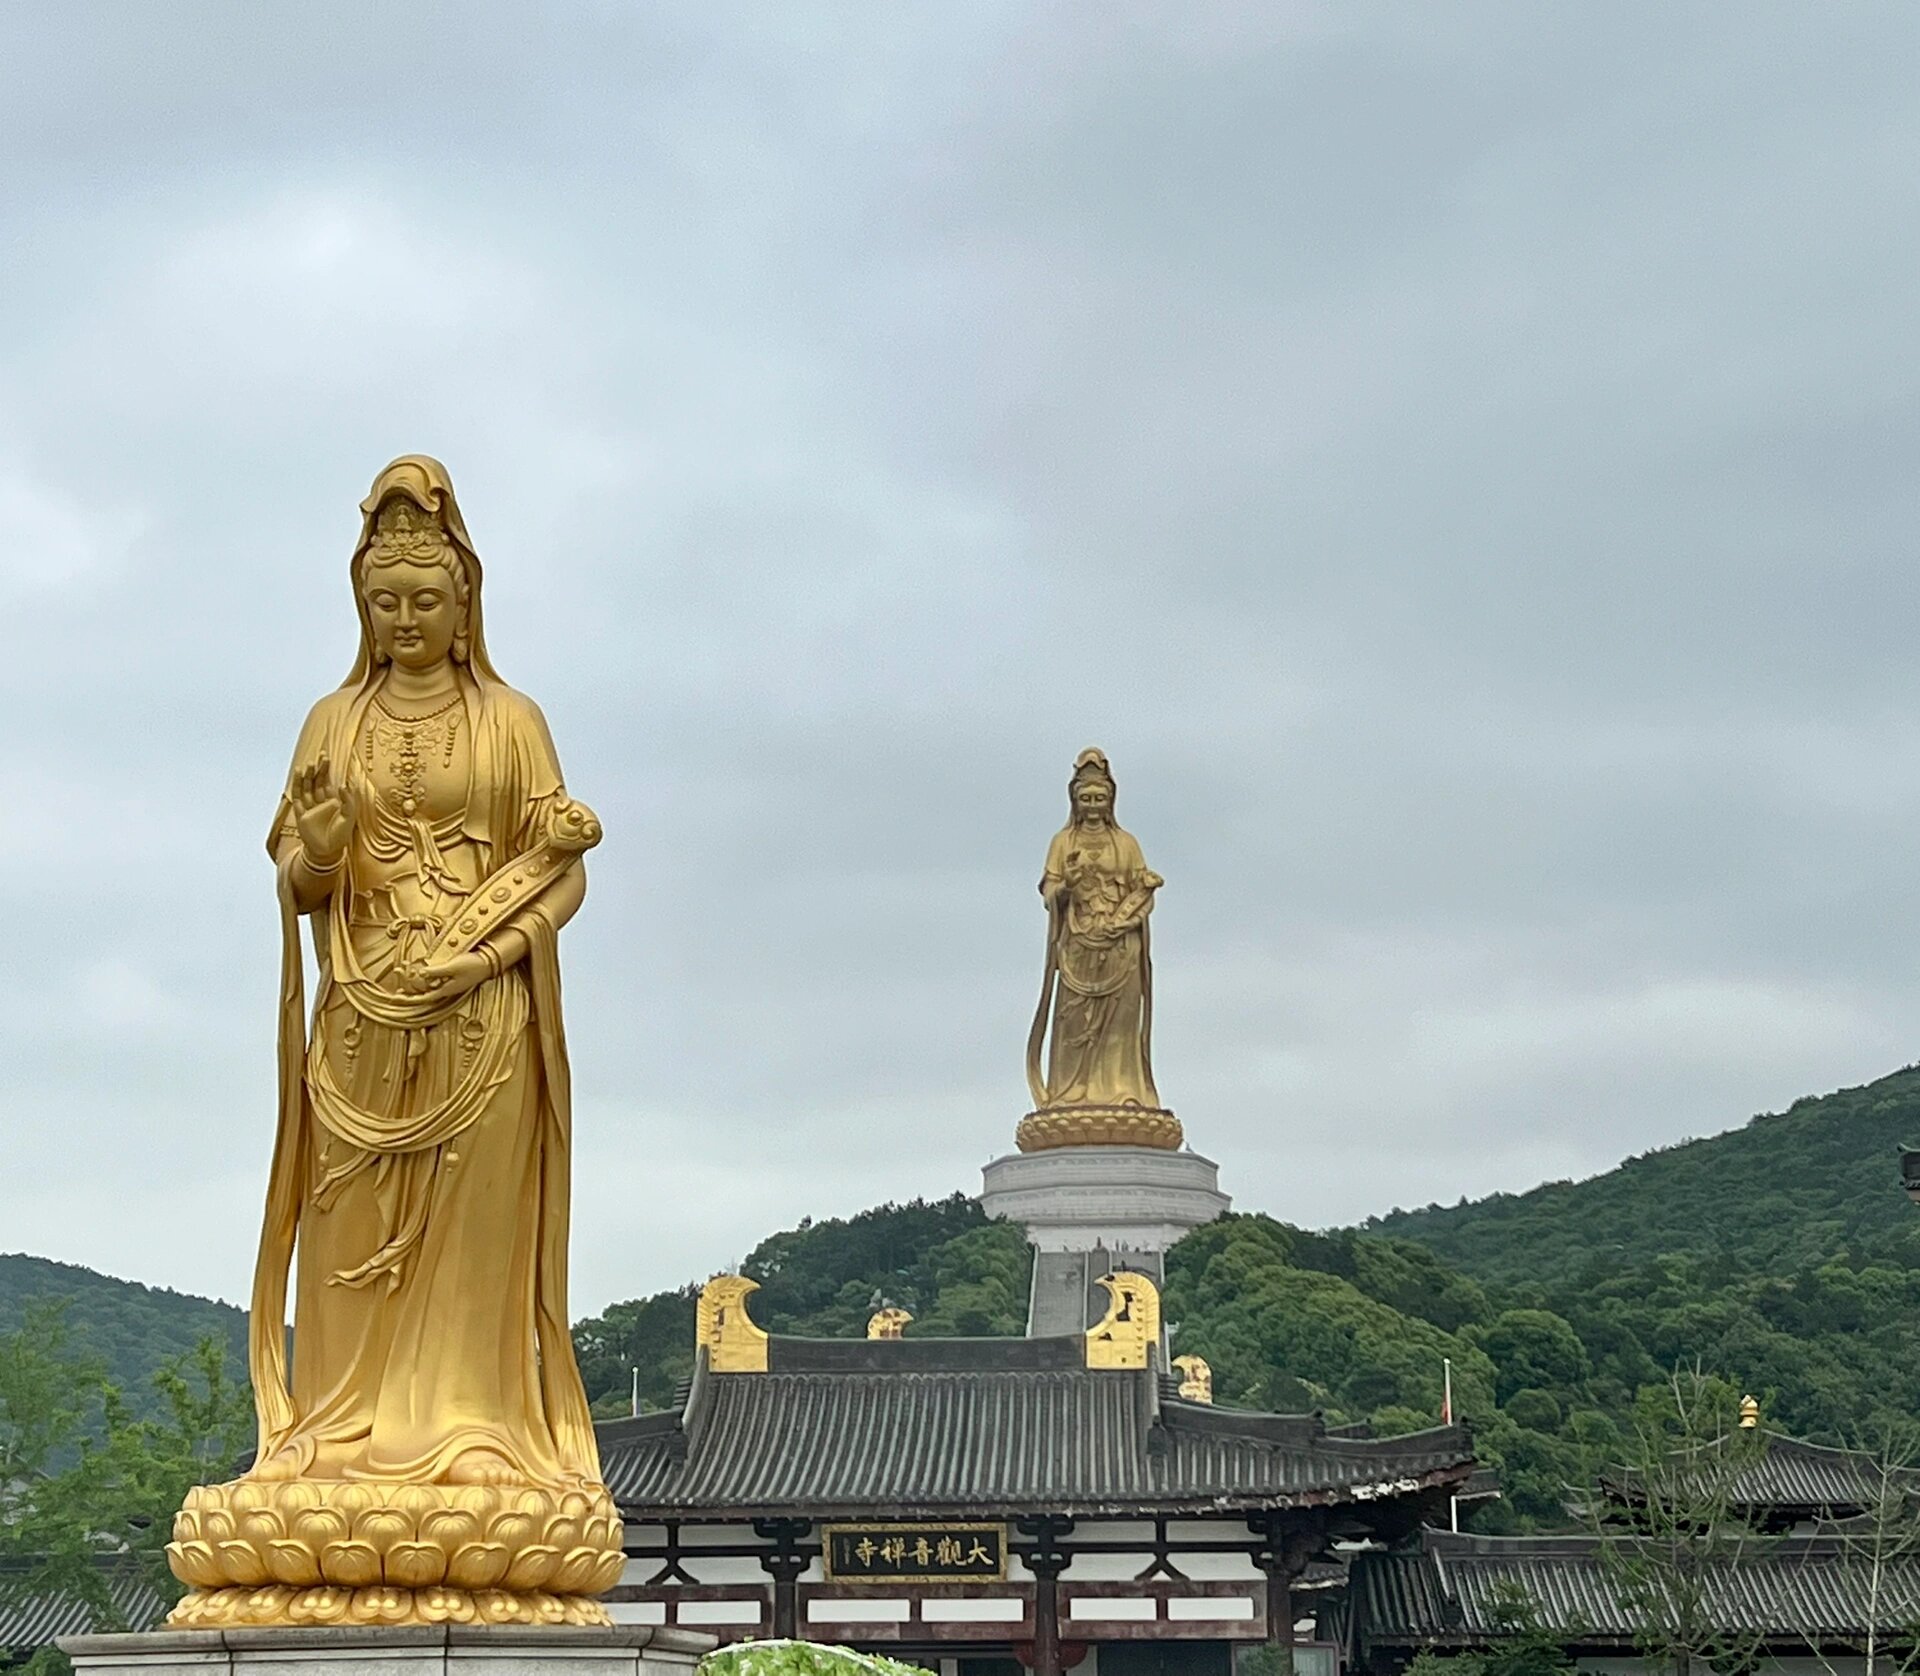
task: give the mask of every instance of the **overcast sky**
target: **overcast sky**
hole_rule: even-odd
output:
[[[575,1310],[707,1275],[781,1225],[977,1184],[1026,1107],[1021,1055],[1043,959],[1037,876],[1080,747],[1110,752],[1123,820],[1167,881],[1155,919],[1158,1081],[1239,1205],[1315,1226],[1577,1174],[1920,1058],[1920,307],[1920,13],[1908,6],[801,5],[11,4],[0,10],[0,1245],[233,1300],[247,1291],[272,1129],[276,910],[262,839],[302,714],[351,662],[354,505],[389,456],[426,450],[448,462],[488,575],[488,639],[501,672],[546,709],[570,782],[608,829],[563,952],[576,1097]]]

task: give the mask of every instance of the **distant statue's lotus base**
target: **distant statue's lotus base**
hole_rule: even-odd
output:
[[[1169,1109],[1113,1105],[1060,1107],[1029,1112],[1019,1124],[1015,1141],[1020,1152],[1034,1152],[1063,1147],[1089,1145],[1126,1145],[1178,1151],[1184,1138],[1180,1122]]]
[[[597,1485],[561,1492],[528,1486],[391,1486],[357,1482],[245,1479],[193,1489],[176,1519],[168,1560],[190,1590],[168,1620],[178,1628],[439,1623],[604,1624],[612,1621],[595,1595],[615,1585],[623,1571],[622,1521],[609,1495]]]

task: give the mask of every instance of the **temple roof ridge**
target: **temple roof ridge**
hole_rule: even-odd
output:
[[[1449,1427],[1389,1440],[1330,1438],[1319,1415],[1260,1415],[1165,1397],[1155,1367],[1115,1370],[1082,1366],[913,1366],[898,1353],[908,1340],[880,1344],[891,1371],[853,1365],[781,1371],[772,1345],[767,1372],[746,1376],[698,1373],[685,1408],[599,1427],[604,1479],[629,1517],[741,1508],[814,1517],[884,1508],[904,1512],[1217,1512],[1347,1502],[1448,1489],[1467,1480],[1474,1467],[1471,1438],[1464,1427]]]

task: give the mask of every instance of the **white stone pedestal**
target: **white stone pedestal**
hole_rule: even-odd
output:
[[[699,1658],[715,1645],[715,1637],[667,1627],[622,1625],[609,1627],[433,1625],[429,1626],[195,1630],[66,1637],[59,1644],[74,1662],[76,1676],[691,1676]]]
[[[1217,1164],[1195,1153],[1134,1146],[1070,1146],[1002,1157],[985,1166],[982,1203],[987,1215],[1021,1223],[1035,1249],[1027,1330],[1031,1337],[1078,1333],[1100,1319],[1107,1300],[1098,1277],[1116,1267],[1134,1268],[1164,1286],[1164,1252],[1186,1233],[1223,1215],[1232,1203],[1217,1187]]]
[[[1074,1146],[1005,1156],[985,1165],[982,1202],[987,1215],[1022,1223],[1035,1247],[1042,1252],[1085,1252],[1094,1248],[1161,1253],[1191,1229],[1213,1221],[1229,1209],[1232,1201],[1217,1188],[1218,1165],[1194,1152],[1127,1146]]]

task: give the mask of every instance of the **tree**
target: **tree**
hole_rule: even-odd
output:
[[[1851,1649],[1862,1657],[1867,1676],[1910,1676],[1920,1669],[1920,1593],[1914,1586],[1915,1571],[1920,1568],[1920,1428],[1909,1420],[1885,1423],[1870,1441],[1856,1440],[1855,1453],[1861,1484],[1861,1512],[1830,1527],[1852,1596],[1861,1603],[1864,1628]],[[1830,1671],[1834,1668],[1821,1644],[1812,1643],[1810,1649]]]
[[[1635,1646],[1654,1668],[1690,1676],[1696,1666],[1745,1667],[1758,1655],[1766,1635],[1761,1628],[1736,1628],[1725,1623],[1715,1598],[1719,1579],[1761,1559],[1773,1543],[1750,1518],[1743,1483],[1767,1447],[1764,1432],[1738,1426],[1738,1396],[1730,1387],[1695,1367],[1675,1369],[1665,1388],[1645,1392],[1621,1445],[1622,1461],[1585,1490],[1585,1507],[1601,1541],[1598,1551],[1618,1597],[1635,1621]]]
[[[913,1315],[912,1337],[1019,1335],[1025,1326],[1032,1256],[1024,1235],[1013,1223],[987,1221],[977,1202],[956,1193],[941,1201],[883,1205],[847,1219],[803,1220],[797,1227],[771,1236],[745,1258],[740,1271],[761,1285],[749,1308],[756,1323],[771,1333],[813,1337],[859,1338],[882,1302],[905,1308]],[[694,1365],[698,1283],[618,1304],[578,1323],[572,1331],[585,1389],[597,1418],[626,1416],[636,1391],[643,1409],[665,1408]]]
[[[1487,1326],[1469,1329],[1465,1336],[1478,1343],[1495,1365],[1495,1399],[1504,1405],[1521,1390],[1577,1389],[1585,1383],[1590,1371],[1586,1348],[1570,1324],[1559,1315],[1545,1309],[1511,1309],[1501,1312]]]
[[[30,1308],[22,1328],[0,1337],[0,1561],[6,1562],[6,1587],[16,1595],[79,1599],[102,1630],[127,1628],[113,1598],[103,1561],[131,1568],[164,1600],[180,1593],[163,1555],[173,1515],[192,1485],[227,1476],[252,1434],[252,1404],[247,1388],[228,1378],[224,1345],[215,1337],[162,1367],[154,1380],[159,1417],[137,1417],[98,1361],[75,1351],[59,1305]],[[30,1676],[65,1667],[54,1648],[42,1648],[29,1663]]]
[[[970,1230],[935,1248],[928,1261],[936,1287],[931,1308],[908,1329],[918,1337],[967,1337],[1020,1336],[1026,1325],[1032,1256],[1024,1231],[1012,1223],[1000,1221]]]
[[[1459,1337],[1370,1295],[1338,1270],[1360,1270],[1369,1242],[1363,1235],[1337,1239],[1303,1233],[1260,1216],[1228,1215],[1184,1238],[1169,1254],[1166,1294],[1167,1315],[1181,1324],[1181,1347],[1204,1355],[1212,1365],[1217,1399],[1279,1409],[1324,1407],[1340,1418],[1362,1419],[1380,1410],[1411,1410],[1438,1419],[1445,1362],[1452,1360],[1456,1403],[1462,1413],[1485,1413],[1491,1406],[1494,1368],[1483,1354]],[[1312,1258],[1314,1267],[1298,1266],[1302,1254]]]
[[[636,1391],[643,1409],[659,1409],[669,1405],[677,1382],[692,1373],[699,1287],[692,1285],[609,1306],[601,1316],[583,1319],[572,1330],[584,1387],[599,1418],[615,1418],[628,1414]]]

